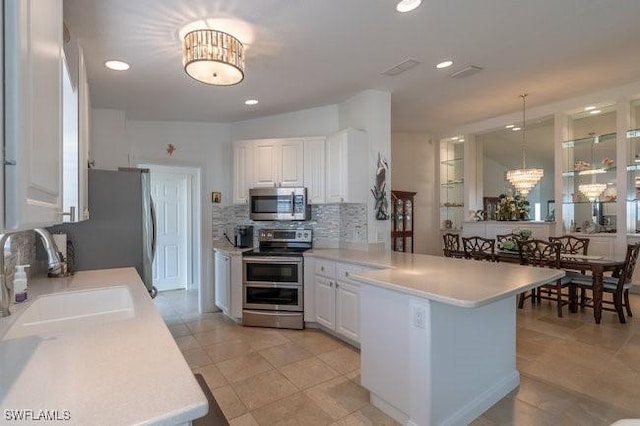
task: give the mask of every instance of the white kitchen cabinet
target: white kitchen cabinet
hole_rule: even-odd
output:
[[[353,129],[345,129],[328,137],[326,141],[326,203],[333,203],[347,202],[352,203],[364,203],[367,199],[368,189],[367,180],[369,167],[374,167],[369,164],[369,154],[367,146],[365,132]]]
[[[5,155],[4,160],[5,182],[5,228],[10,229],[24,229],[61,223],[62,199],[62,53],[62,0],[49,0],[45,2],[30,0],[4,2],[4,37],[5,85],[4,89],[5,129]]]
[[[307,189],[308,204],[321,204],[326,202],[326,170],[325,151],[326,138],[322,137],[316,137],[314,138],[305,138],[304,143],[304,185]]]
[[[254,167],[253,154],[253,141],[238,141],[233,144],[233,165],[234,169],[233,192],[233,204],[244,204],[248,202],[248,196],[249,190],[253,185],[253,171]]]
[[[79,46],[78,93],[78,108],[79,120],[78,124],[79,146],[79,159],[78,157],[79,169],[78,200],[78,221],[89,220],[88,197],[88,169],[90,142],[90,121],[91,107],[89,85],[83,51]]]
[[[227,315],[229,314],[231,285],[231,269],[230,256],[217,252],[215,254],[215,305],[223,311]]]
[[[241,320],[242,316],[242,257],[241,252],[229,252],[222,250],[217,250],[215,254],[215,273],[214,277],[215,281],[215,295],[214,300],[216,305],[228,316],[237,321]]]
[[[297,139],[271,139],[254,141],[253,147],[254,163],[253,187],[300,187],[304,185],[304,175],[303,171],[304,161],[304,139],[295,138]]]
[[[360,307],[360,284],[350,278],[350,274],[361,272],[372,269],[363,266],[338,262],[322,259],[315,259],[315,313],[317,323],[321,325],[352,342],[359,343],[360,339],[360,321],[359,317]]]

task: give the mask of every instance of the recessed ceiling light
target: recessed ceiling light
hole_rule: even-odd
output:
[[[447,60],[437,64],[436,67],[438,69],[442,69],[450,67],[452,64],[453,66],[453,61],[449,60]]]
[[[510,129],[515,127],[515,125],[511,124],[507,125],[506,124],[505,128]]]
[[[127,63],[122,61],[114,60],[109,60],[104,63],[104,65],[108,68],[112,70],[118,71],[122,71],[129,70],[131,65]]]
[[[464,139],[459,139],[459,142],[464,142]]]
[[[510,130],[514,131],[518,131],[522,129],[519,127],[514,127]]]
[[[588,111],[595,110],[596,108],[596,106],[588,106],[584,108],[584,111]]]
[[[260,102],[256,99],[249,99],[244,102],[246,106],[247,105],[255,105],[259,103]]]
[[[454,137],[450,138],[454,141],[458,140],[460,138],[456,136],[457,137]]]
[[[593,115],[595,115],[601,113],[601,110],[595,109],[597,110],[590,110],[589,113]]]
[[[397,3],[396,10],[399,12],[404,13],[409,12],[415,9],[421,4],[421,0],[402,0]]]

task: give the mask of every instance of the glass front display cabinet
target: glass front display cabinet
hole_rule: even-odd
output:
[[[391,218],[392,224],[391,238],[392,246],[392,250],[404,252],[414,252],[414,233],[413,218],[414,198],[417,192],[399,191],[392,190],[392,214]]]
[[[616,182],[616,113],[612,107],[608,110],[599,111],[598,116],[586,112],[572,117],[571,126],[573,138],[562,143],[563,151],[563,170],[562,174],[563,196],[563,221],[566,232],[601,233],[615,233],[617,229],[616,216],[617,187]]]
[[[634,100],[631,105],[631,128],[626,133],[627,144],[628,148],[627,175],[627,229],[629,233],[640,234],[640,136],[640,100]]]
[[[461,229],[464,216],[464,141],[457,138],[451,138],[440,141],[440,207],[441,229],[446,230],[457,230]]]

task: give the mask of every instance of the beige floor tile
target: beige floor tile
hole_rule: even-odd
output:
[[[223,412],[224,416],[229,420],[247,413],[247,409],[234,390],[230,385],[211,390],[214,397]]]
[[[357,411],[345,417],[334,423],[337,426],[399,426],[400,424],[372,405],[366,405]]]
[[[317,356],[323,361],[341,374],[346,374],[360,368],[360,352],[350,347],[343,347],[338,349],[320,354]]]
[[[369,403],[369,392],[360,386],[349,380],[343,377],[338,378],[322,383],[305,391],[306,394],[328,414],[336,421],[346,416],[363,407]]]
[[[486,412],[482,416],[485,422],[480,424],[510,425],[525,426],[559,426],[558,420],[548,413],[531,405],[514,398],[503,398]]]
[[[206,366],[212,364],[212,362],[205,351],[201,348],[194,349],[182,351],[184,357],[189,367],[193,369]]]
[[[251,411],[291,395],[297,392],[296,387],[290,382],[279,372],[275,370],[271,370],[234,383],[233,382],[232,386],[246,407]]]
[[[583,391],[590,396],[629,411],[634,414],[634,417],[640,417],[640,373],[630,368],[624,363],[615,358],[606,365],[604,370],[592,380],[589,387]]]
[[[330,336],[320,331],[312,331],[314,332],[305,333],[303,337],[296,342],[310,352],[316,355],[322,353],[338,349],[345,346],[345,344]]]
[[[334,420],[319,407],[307,396],[301,391],[290,396],[252,411],[253,416],[260,425],[294,425],[317,426],[322,426],[329,425]]]
[[[182,324],[178,324],[174,325],[168,326],[168,328],[174,339],[180,337],[191,335],[191,332],[186,325]]]
[[[231,327],[225,326],[202,332],[193,334],[203,348],[217,343],[229,341],[242,340],[244,334],[241,327]]]
[[[197,373],[202,374],[202,375],[210,389],[215,389],[220,387],[227,386],[229,383],[214,364],[212,364],[204,367],[200,367],[193,370],[194,374]]]
[[[622,347],[631,337],[633,333],[628,327],[614,327],[602,324],[588,323],[576,330],[575,335],[577,340],[581,342],[610,349],[616,351]]]
[[[181,337],[175,338],[176,343],[181,351],[196,349],[201,348],[200,344],[197,341],[192,335],[187,335]]]
[[[280,367],[291,363],[313,357],[313,354],[294,342],[290,342],[279,345],[260,350],[259,353],[269,361],[273,365],[276,367]]]
[[[225,324],[218,318],[214,319],[208,318],[210,319],[199,319],[186,323],[187,327],[191,330],[192,333],[200,333],[212,330],[217,328]]]
[[[204,348],[214,363],[217,363],[245,355],[255,352],[253,348],[243,340],[237,340],[233,341],[226,341],[207,346]]]
[[[307,389],[320,383],[334,378],[340,376],[340,373],[333,369],[321,360],[316,357],[313,357],[283,366],[279,370],[295,385],[300,389]]]
[[[245,355],[221,362],[216,364],[221,372],[230,383],[237,382],[272,369],[273,369],[272,365],[258,353],[250,353]]]
[[[517,331],[517,354],[525,359],[534,360],[551,348],[556,343],[563,341],[563,339],[547,334],[526,328],[519,328]]]
[[[286,337],[273,329],[259,328],[246,328],[243,339],[256,350],[259,350],[291,342]]]
[[[360,368],[357,369],[349,373],[345,374],[345,377],[359,385],[361,385],[361,375]]]
[[[260,426],[256,421],[253,416],[249,413],[243,415],[230,420],[229,422],[230,426]]]
[[[634,334],[620,350],[616,353],[616,359],[625,364],[627,367],[639,372],[640,372],[640,334]]]

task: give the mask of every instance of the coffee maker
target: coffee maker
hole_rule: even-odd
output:
[[[241,225],[236,227],[235,232],[235,238],[234,245],[239,248],[244,248],[253,247],[254,243],[253,242],[253,226],[247,225]]]

